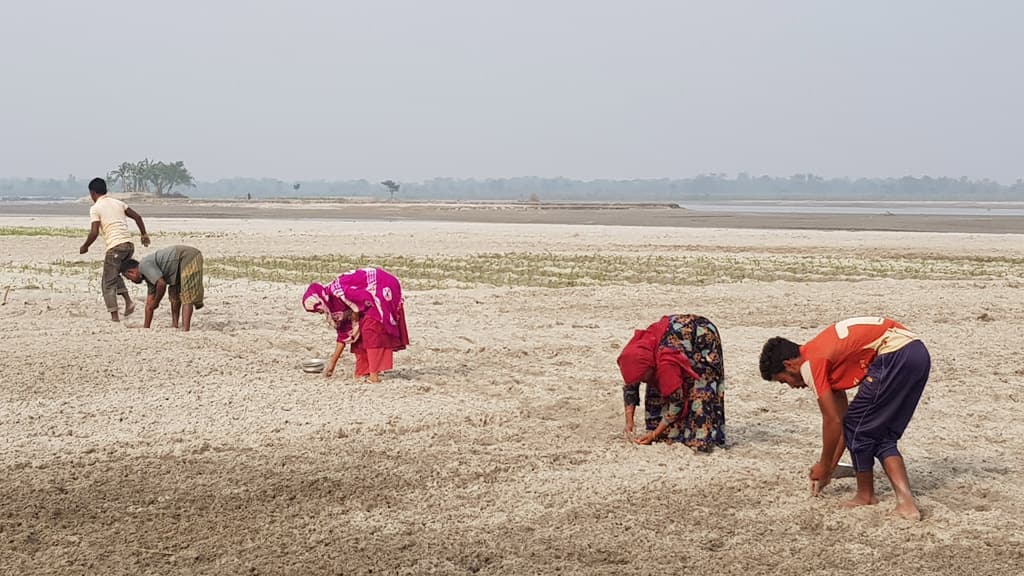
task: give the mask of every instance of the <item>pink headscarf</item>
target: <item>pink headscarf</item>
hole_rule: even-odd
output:
[[[345,314],[349,309],[344,302],[336,297],[323,285],[314,282],[308,286],[303,297],[303,308],[309,313],[324,313],[330,323],[338,332],[337,342],[353,342],[358,338],[359,330],[358,322],[353,322],[352,317]]]
[[[308,287],[303,297],[303,307],[307,312],[316,313],[320,313],[327,308],[328,302],[329,294],[324,286],[318,283],[311,283]]]

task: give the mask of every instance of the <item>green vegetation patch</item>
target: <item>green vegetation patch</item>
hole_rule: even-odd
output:
[[[848,256],[811,255],[755,255],[747,254],[650,256],[535,253],[488,253],[459,256],[415,257],[393,256],[375,257],[340,255],[293,257],[227,257],[206,259],[206,269],[211,276],[228,279],[250,279],[279,282],[302,283],[331,279],[341,272],[369,265],[379,266],[392,272],[408,287],[415,290],[480,286],[557,288],[583,286],[647,284],[664,285],[700,285],[749,281],[857,281],[889,278],[896,279],[949,280],[1016,278],[1024,277],[1024,258],[933,258],[899,257],[878,259]]]
[[[89,230],[83,228],[61,227],[27,227],[16,226],[12,227],[0,227],[0,236],[46,237],[84,237],[88,234]]]
[[[683,255],[636,255],[562,254],[546,253],[494,253],[431,257],[340,255],[255,257],[237,256],[205,258],[205,271],[208,277],[229,280],[242,279],[299,284],[316,281],[325,282],[346,271],[367,266],[379,266],[395,274],[409,290],[423,290],[487,286],[561,288],[569,287],[643,284],[660,285],[704,285],[720,283],[787,281],[807,282],[875,280],[879,279],[970,280],[1024,279],[1024,259],[997,257],[896,256],[875,258],[852,255],[730,253]],[[50,274],[99,272],[101,262],[60,260],[46,266],[21,266],[21,270]]]

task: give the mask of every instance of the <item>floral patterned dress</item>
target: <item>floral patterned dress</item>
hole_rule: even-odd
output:
[[[680,442],[698,451],[711,451],[714,446],[724,446],[726,442],[725,429],[724,398],[725,385],[723,356],[720,336],[717,327],[708,319],[695,315],[674,315],[669,317],[669,326],[659,345],[680,352],[688,358],[692,368],[700,377],[666,398],[661,397],[657,386],[648,385],[644,404],[646,429],[652,432],[664,418],[670,423],[663,439],[673,442]],[[624,399],[627,404],[639,405],[639,385],[625,386]]]

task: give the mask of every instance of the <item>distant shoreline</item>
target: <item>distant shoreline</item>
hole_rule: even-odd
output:
[[[603,225],[708,228],[850,230],[980,233],[1024,233],[1024,215],[983,214],[969,215],[886,213],[885,206],[951,206],[1019,210],[1024,211],[1024,202],[902,202],[818,201],[803,203],[823,208],[817,213],[754,213],[689,209],[667,202],[624,203],[546,202],[383,202],[366,199],[339,200],[335,198],[310,199],[245,200],[149,199],[133,198],[131,202],[145,217],[164,218],[275,219],[316,219],[350,221],[364,220]],[[28,202],[9,201],[0,203],[0,216],[87,216],[87,202]],[[829,213],[829,207],[839,208],[844,206],[879,207],[877,213]],[[736,201],[729,204],[750,205],[754,201]],[[785,203],[773,202],[777,206],[784,208]]]

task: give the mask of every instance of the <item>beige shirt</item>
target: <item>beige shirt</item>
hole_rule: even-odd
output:
[[[128,207],[126,203],[118,199],[105,196],[98,199],[90,209],[90,222],[100,222],[100,232],[104,240],[107,250],[126,242],[131,242],[131,236],[127,223],[126,211]]]
[[[877,340],[868,345],[876,349],[879,355],[894,352],[900,350],[908,344],[919,339],[916,334],[905,329],[893,327],[887,330],[885,334]]]

